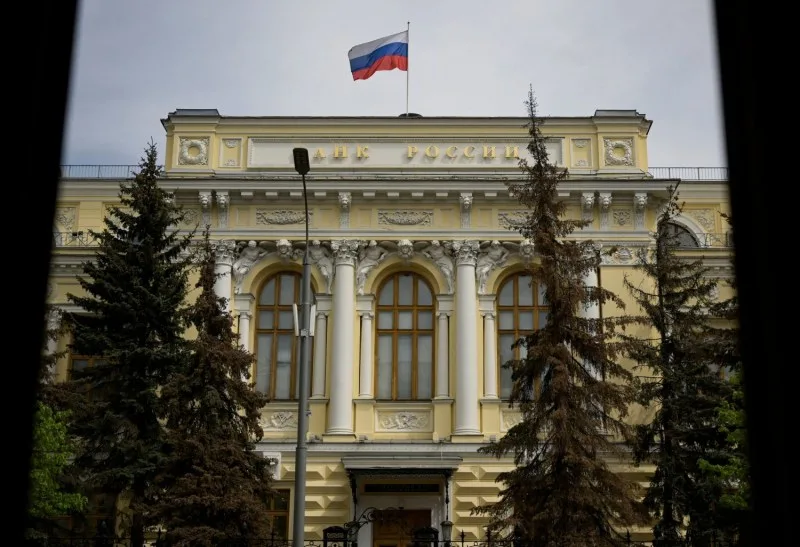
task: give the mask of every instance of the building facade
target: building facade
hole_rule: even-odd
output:
[[[309,253],[313,264],[314,317],[305,538],[321,538],[323,530],[390,507],[406,522],[440,529],[442,521],[452,521],[454,537],[483,538],[486,519],[472,514],[474,508],[496,500],[501,487],[494,479],[512,463],[478,453],[478,448],[499,438],[521,418],[508,404],[511,377],[501,364],[513,356],[512,341],[546,321],[547,308],[526,270],[537,250],[516,231],[526,214],[507,189],[507,182],[521,177],[517,159],[526,153],[527,135],[522,118],[373,117],[369,118],[227,117],[214,110],[177,110],[162,121],[166,134],[165,177],[162,183],[187,210],[185,229],[210,225],[218,260],[217,294],[227,300],[243,345],[254,353],[253,381],[270,399],[261,416],[265,434],[257,449],[273,461],[276,485],[284,495],[273,507],[274,528],[284,537],[296,535],[290,528],[297,418],[299,344],[295,335],[292,304],[298,303],[306,221],[301,180],[293,168],[292,148],[308,148],[311,164],[308,182]],[[600,271],[583,280],[612,290],[627,300],[622,277],[640,275],[633,269],[635,249],[650,244],[658,208],[665,203],[667,188],[680,180],[685,209],[674,224],[688,253],[703,257],[720,277],[729,275],[730,240],[722,214],[728,211],[725,169],[649,168],[646,141],[652,123],[637,111],[597,111],[590,117],[548,118],[542,127],[552,159],[571,173],[559,192],[572,216],[592,222],[576,235],[616,249],[605,257]],[[54,230],[54,252],[49,300],[68,310],[66,293],[80,293],[75,275],[94,250],[88,229],[100,230],[109,205],[116,203],[119,183],[133,168],[125,166],[64,166]],[[401,544],[392,530],[371,522],[358,531],[361,545]],[[69,355],[60,362],[56,374],[63,380],[74,367],[92,366],[89,358]],[[612,460],[611,467],[644,483],[650,469]],[[647,420],[649,411],[636,407],[630,419]],[[584,312],[594,316],[620,312],[596,307]]]

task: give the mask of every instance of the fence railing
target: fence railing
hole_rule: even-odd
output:
[[[728,167],[651,167],[647,170],[654,178],[665,179],[677,179],[693,181],[728,181]]]
[[[72,232],[53,232],[53,242],[55,247],[63,248],[64,247],[88,247],[97,245],[97,239],[88,232],[80,231],[74,231]]]

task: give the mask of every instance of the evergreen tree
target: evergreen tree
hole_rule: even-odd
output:
[[[653,288],[626,278],[625,285],[645,313],[636,322],[651,329],[651,338],[622,335],[627,353],[646,373],[648,380],[639,382],[638,399],[642,404],[657,406],[653,422],[637,426],[636,438],[632,444],[636,464],[647,462],[655,464],[655,471],[644,498],[644,504],[655,518],[654,545],[676,545],[684,531],[684,519],[688,516],[689,524],[685,532],[694,545],[703,545],[710,540],[713,527],[715,502],[720,496],[719,490],[712,482],[703,480],[699,473],[699,458],[712,456],[724,442],[724,437],[716,427],[717,409],[727,391],[716,366],[717,350],[710,314],[714,304],[711,300],[716,284],[700,260],[691,260],[679,254],[677,236],[670,228],[670,222],[680,211],[677,189],[670,187],[668,200],[657,220],[654,251],[643,249],[639,254],[639,267]]]
[[[269,462],[253,449],[263,433],[258,422],[261,409],[268,401],[247,382],[254,357],[239,344],[238,337],[232,330],[232,317],[223,309],[224,301],[214,294],[215,258],[206,234],[197,286],[201,293],[190,311],[190,320],[197,330],[197,338],[190,342],[191,357],[181,369],[174,371],[161,392],[165,414],[169,455],[157,482],[159,491],[158,502],[153,509],[153,517],[166,528],[170,546],[218,546],[227,539],[268,535],[267,511],[271,492]]]
[[[749,519],[750,495],[750,477],[745,418],[741,355],[739,346],[740,332],[738,325],[738,299],[735,278],[727,281],[733,290],[732,296],[720,302],[712,308],[712,315],[727,322],[723,327],[715,329],[715,364],[729,374],[729,393],[717,409],[717,426],[726,441],[715,454],[713,458],[701,458],[700,465],[703,479],[715,483],[721,494],[716,507],[716,517],[714,526],[721,538],[730,539],[740,536],[744,523]],[[731,225],[729,216],[723,215],[724,219]]]
[[[45,537],[52,526],[51,519],[74,512],[84,511],[88,500],[80,492],[72,492],[64,478],[65,471],[76,451],[73,440],[68,433],[68,412],[57,409],[58,403],[64,400],[57,386],[53,384],[53,368],[63,353],[48,351],[49,342],[60,340],[61,328],[51,326],[48,320],[45,335],[45,345],[43,349],[33,427],[33,440],[30,478],[28,520],[26,532],[26,536],[33,539]],[[60,316],[59,311],[47,306],[47,318]]]
[[[520,161],[526,181],[509,185],[511,191],[528,210],[528,221],[521,229],[522,236],[532,240],[541,262],[530,267],[533,280],[542,285],[549,310],[547,325],[515,342],[526,349],[526,357],[506,364],[513,372],[511,403],[521,409],[522,420],[497,442],[480,449],[499,458],[512,453],[516,468],[500,474],[497,481],[505,484],[498,502],[476,510],[490,516],[490,529],[500,533],[513,529],[518,539],[536,547],[616,545],[622,538],[617,531],[638,521],[640,516],[635,498],[635,485],[609,469],[606,458],[620,451],[612,436],[625,439],[630,429],[623,421],[633,394],[627,383],[632,375],[615,361],[615,346],[610,338],[619,320],[585,318],[581,312],[589,306],[613,303],[622,308],[625,304],[606,289],[584,285],[584,275],[600,266],[600,257],[592,242],[567,239],[575,230],[586,225],[586,221],[565,219],[566,205],[558,199],[557,186],[568,174],[550,162],[536,115],[536,100],[531,90],[527,99],[530,161]],[[539,393],[533,386],[542,381]]]
[[[163,171],[158,167],[156,144],[150,143],[133,179],[120,184],[120,207],[112,207],[102,232],[92,232],[99,242],[95,258],[83,265],[84,275],[78,278],[85,296],[69,295],[69,300],[88,314],[71,316],[73,334],[72,353],[99,357],[94,366],[74,375],[71,385],[87,395],[75,411],[74,428],[82,443],[76,466],[86,478],[88,488],[126,496],[129,501],[126,526],[134,547],[142,546],[149,488],[156,473],[163,463],[163,429],[158,419],[158,387],[185,359],[185,303],[189,265],[185,255],[192,234],[179,235],[173,227],[179,225],[184,215],[157,182]]]

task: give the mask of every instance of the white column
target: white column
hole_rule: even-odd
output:
[[[483,345],[484,349],[484,397],[487,399],[498,399],[498,394],[497,384],[498,382],[497,357],[497,335],[495,327],[495,316],[494,312],[484,312],[483,316],[484,318],[484,341]]]
[[[449,319],[449,312],[438,312],[437,343],[436,380],[436,398],[449,398]]]
[[[600,307],[598,302],[592,302],[586,309],[582,309],[582,316],[588,319],[600,319]],[[586,287],[598,287],[598,275],[597,270],[592,269],[584,275],[584,283]],[[589,363],[591,372],[595,375],[595,377],[600,378],[600,371]]]
[[[360,336],[361,340],[360,349],[360,372],[359,376],[360,380],[359,398],[369,399],[373,398],[373,321],[374,313],[368,312],[361,312],[361,332]]]
[[[314,357],[312,378],[313,380],[311,398],[324,398],[325,394],[327,347],[327,312],[317,312],[314,341]]]
[[[240,343],[246,351],[251,351],[250,344],[250,327],[251,313],[248,311],[239,311],[239,323],[238,330]]]
[[[462,241],[455,244],[457,268],[456,283],[456,361],[457,365],[455,401],[456,405],[454,435],[475,435],[480,434],[479,424],[478,365],[476,336],[477,320],[477,298],[475,270],[477,257],[478,245],[477,241]]]
[[[214,284],[214,291],[217,298],[226,298],[226,312],[231,310],[232,287],[231,270],[234,259],[234,255],[235,241],[219,241],[213,242],[213,246],[215,253],[215,272],[216,278]]]
[[[355,262],[360,242],[353,240],[332,241],[335,260],[335,273],[333,297],[333,319],[332,366],[330,388],[330,398],[327,434],[353,435],[353,379],[355,303]]]

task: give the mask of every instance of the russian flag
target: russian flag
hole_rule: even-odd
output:
[[[408,71],[408,30],[400,33],[385,37],[366,43],[354,46],[349,50],[348,54],[353,80],[366,80],[378,71],[398,69],[404,71]]]

